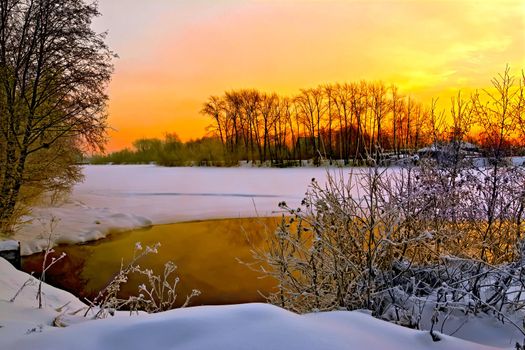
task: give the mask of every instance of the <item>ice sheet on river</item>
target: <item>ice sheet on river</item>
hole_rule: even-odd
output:
[[[295,206],[299,204],[312,178],[324,183],[327,171],[323,168],[291,168],[285,169],[263,168],[168,168],[149,165],[128,165],[124,166],[84,166],[85,182],[76,185],[71,195],[65,203],[52,207],[43,206],[34,208],[31,216],[25,219],[29,221],[16,234],[15,239],[22,241],[22,254],[27,255],[44,249],[47,245],[52,217],[57,221],[52,229],[55,243],[79,243],[99,239],[112,232],[129,230],[156,224],[162,224],[193,220],[279,215],[278,202],[283,201]]]

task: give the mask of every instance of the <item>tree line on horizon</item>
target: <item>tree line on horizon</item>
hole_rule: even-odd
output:
[[[412,153],[433,143],[462,142],[466,141],[474,143],[488,156],[495,147],[509,155],[522,152],[523,140],[519,131],[524,129],[523,114],[505,115],[505,133],[498,127],[500,121],[492,120],[491,112],[501,101],[491,101],[491,91],[485,90],[464,98],[460,92],[451,100],[450,111],[438,110],[435,98],[426,105],[400,93],[398,87],[380,82],[361,81],[356,83],[328,84],[309,89],[302,89],[296,96],[287,97],[252,89],[229,90],[221,96],[210,96],[204,104],[201,113],[209,117],[211,122],[207,136],[184,143],[174,134],[167,134],[164,140],[156,139],[138,139],[133,144],[133,150],[126,149],[103,156],[94,156],[91,163],[143,163],[152,162],[168,166],[198,164],[235,165],[241,160],[279,165],[293,165],[302,160],[313,160],[318,165],[320,159],[341,160],[346,164],[365,164],[371,161],[380,161],[384,156],[394,157]],[[505,74],[517,94],[509,96],[509,103],[518,103],[522,78],[517,84],[507,70]]]
[[[274,93],[264,93],[254,89],[245,89],[226,92],[222,97],[211,96],[204,105],[202,113],[210,117],[212,124],[209,129],[213,135],[219,138],[227,153],[236,155],[241,159],[280,162],[288,160],[317,159],[321,156],[328,159],[359,160],[388,151],[399,154],[407,150],[417,148],[428,143],[430,139],[430,111],[412,98],[401,95],[395,85],[387,86],[381,82],[372,83],[363,81],[358,83],[328,84],[309,89],[302,89],[295,97],[284,97]]]
[[[202,113],[209,116],[212,122],[209,128],[212,135],[219,138],[227,153],[234,154],[243,159],[279,162],[284,160],[325,158],[355,161],[379,160],[384,154],[397,155],[415,152],[420,148],[433,143],[462,142],[468,141],[477,144],[488,156],[496,146],[510,155],[522,146],[523,115],[519,113],[505,115],[504,120],[497,120],[495,109],[500,108],[502,103],[509,103],[520,110],[522,81],[516,82],[508,68],[502,76],[508,79],[509,89],[508,101],[493,100],[493,91],[483,90],[465,98],[459,93],[452,99],[449,112],[438,110],[436,98],[426,105],[400,93],[398,87],[380,82],[365,82],[321,85],[315,88],[303,89],[294,97],[282,97],[275,93],[264,93],[254,89],[245,89],[226,92],[223,96],[211,96],[204,105]],[[502,131],[500,123],[505,124]]]

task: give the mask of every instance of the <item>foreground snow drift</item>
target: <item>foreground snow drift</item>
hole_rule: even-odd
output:
[[[43,309],[38,309],[38,304],[36,298],[38,285],[36,280],[32,279],[33,283],[25,286],[13,302],[10,301],[24,284],[30,279],[30,275],[17,270],[4,259],[0,257],[0,349],[7,350],[15,348],[12,342],[17,339],[22,338],[31,333],[48,331],[57,317],[62,314],[72,313],[87,306],[71,294],[48,285],[44,285],[43,290],[45,296],[44,301]]]
[[[298,315],[268,304],[253,304],[222,306],[209,306],[181,309],[152,315],[126,316],[121,314],[117,317],[104,320],[88,321],[80,316],[70,314],[86,306],[69,293],[44,285],[46,303],[43,310],[36,309],[36,285],[24,289],[14,302],[8,302],[30,275],[16,270],[0,257],[0,349],[11,350],[42,350],[73,349],[77,350],[136,349],[177,350],[215,349],[219,350],[250,349],[316,350],[359,349],[486,349],[490,348],[451,337],[440,335],[441,341],[433,342],[428,332],[412,330],[381,321],[361,312],[333,312],[304,315]],[[65,328],[50,327],[59,314],[68,323],[78,323]]]
[[[367,315],[355,312],[336,312],[325,314],[315,314],[300,316],[266,304],[248,304],[242,305],[211,307],[197,307],[126,319],[110,319],[73,326],[68,328],[27,337],[16,344],[18,349],[79,349],[125,349],[129,350],[155,348],[156,350],[181,349],[189,350],[204,349],[228,350],[241,349],[265,350],[270,349],[302,350],[313,349],[417,349],[483,349],[481,346],[447,337],[438,342],[433,342],[428,332],[417,332],[374,319]]]

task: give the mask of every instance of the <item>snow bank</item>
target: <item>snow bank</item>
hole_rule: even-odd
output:
[[[38,309],[36,297],[37,291],[37,281],[29,275],[17,270],[8,262],[4,259],[0,257],[0,349],[7,350],[16,348],[10,344],[15,340],[24,337],[28,334],[34,332],[41,332],[52,329],[53,320],[62,313],[75,311],[86,306],[71,294],[48,285],[44,284],[43,288],[44,296],[43,300],[44,304],[43,309]],[[33,283],[26,286],[20,293],[13,302],[9,301],[15,296],[18,291],[31,277]],[[37,345],[34,349],[38,349]]]
[[[22,226],[14,238],[21,241],[22,255],[28,255],[45,249],[48,243],[49,223],[53,217],[59,220],[53,230],[53,242],[58,243],[81,243],[103,238],[110,233],[144,227],[154,224],[163,224],[194,220],[263,216],[275,215],[280,201],[286,201],[294,206],[299,204],[312,178],[316,178],[322,183],[326,178],[326,170],[322,168],[294,168],[284,169],[262,168],[168,168],[151,165],[128,165],[124,166],[84,166],[85,182],[76,185],[67,202],[57,206],[42,206],[33,208],[32,216],[24,218],[29,222]]]
[[[252,304],[221,306],[205,306],[182,309],[151,315],[128,316],[128,313],[121,313],[116,317],[104,320],[88,320],[82,317],[82,312],[74,312],[86,308],[84,304],[71,294],[44,284],[44,308],[39,310],[35,299],[37,284],[26,286],[14,302],[8,302],[30,276],[13,268],[8,262],[0,257],[0,349],[35,350],[57,349],[94,350],[127,349],[186,350],[209,349],[224,350],[247,349],[319,350],[356,349],[416,349],[496,349],[440,334],[441,342],[432,342],[429,332],[413,330],[375,319],[366,313],[345,311],[298,315],[267,304]],[[66,328],[51,327],[58,315],[72,325]]]
[[[525,166],[525,157],[521,156],[523,157],[512,157],[511,160],[513,165],[516,166]]]
[[[256,350],[281,349],[285,350],[344,349],[389,349],[393,350],[418,349],[489,349],[479,345],[444,336],[440,342],[433,342],[428,332],[414,331],[377,320],[365,314],[350,312],[300,316],[266,304],[248,304],[216,307],[196,307],[125,319],[111,319],[77,325],[61,330],[33,335],[19,341],[16,345],[16,349],[74,349],[78,350],[91,349],[125,349],[129,350],[154,348],[158,350],[168,350],[182,349],[186,350],[209,349],[222,350],[249,349]]]

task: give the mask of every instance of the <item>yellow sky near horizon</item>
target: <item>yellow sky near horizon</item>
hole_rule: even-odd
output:
[[[143,137],[161,137],[167,132],[176,132],[183,140],[203,136],[209,120],[198,114],[201,106],[208,96],[239,88],[254,88],[290,95],[301,89],[327,83],[378,80],[397,84],[404,92],[425,101],[434,96],[446,99],[459,89],[488,87],[491,78],[502,71],[508,63],[517,75],[525,66],[525,1],[464,1],[388,0],[377,1],[267,0],[241,1],[196,0],[192,1],[162,0],[99,0],[101,16],[95,23],[96,30],[109,30],[108,43],[119,55],[110,89],[109,122],[112,127],[108,149],[113,150],[129,146],[133,140]]]

